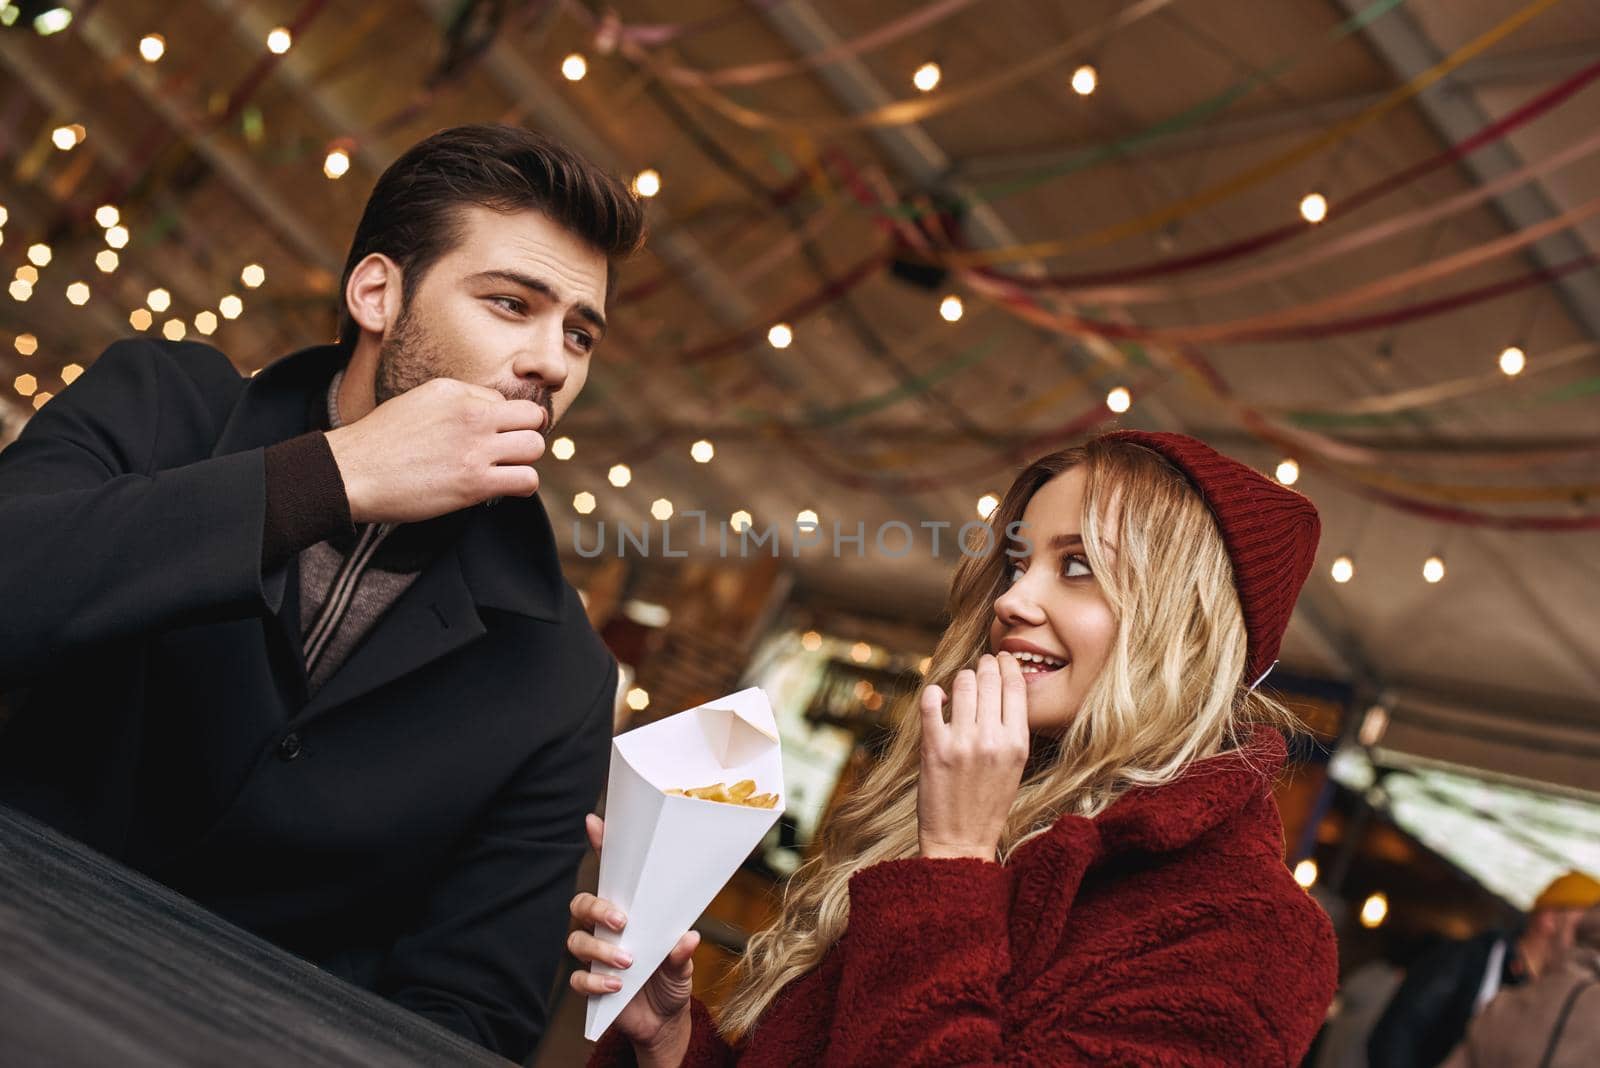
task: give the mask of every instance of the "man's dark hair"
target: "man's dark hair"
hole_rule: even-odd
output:
[[[360,332],[345,299],[346,284],[356,265],[371,253],[384,253],[403,269],[402,300],[407,306],[430,267],[460,240],[462,229],[460,207],[478,205],[501,211],[538,210],[606,256],[608,263],[608,297],[614,280],[615,262],[637,251],[644,241],[644,211],[628,187],[572,150],[541,134],[504,124],[478,124],[449,128],[414,145],[385,170],[371,193],[353,239],[339,285],[339,343],[351,351]]]

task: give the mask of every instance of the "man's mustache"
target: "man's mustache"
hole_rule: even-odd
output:
[[[544,424],[545,430],[554,424],[555,418],[553,408],[553,391],[544,386],[528,385],[509,391],[503,389],[499,392],[509,400],[520,400],[531,401],[537,404],[544,410],[546,417]]]

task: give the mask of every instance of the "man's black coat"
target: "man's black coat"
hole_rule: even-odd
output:
[[[473,509],[458,539],[421,573],[323,688],[308,700],[300,638],[296,563],[262,573],[265,494],[263,447],[303,433],[341,358],[334,348],[309,348],[245,380],[218,351],[197,343],[119,341],[32,420],[0,460],[0,680],[9,710],[0,738],[0,801],[34,814],[289,949],[517,1060],[537,1041],[567,926],[567,905],[585,842],[582,820],[604,781],[616,680],[616,665],[587,622],[577,595],[562,577],[550,524],[538,499],[509,499]]]

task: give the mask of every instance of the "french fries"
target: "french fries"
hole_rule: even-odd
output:
[[[670,788],[664,791],[667,795],[682,796],[716,802],[768,809],[775,808],[779,797],[772,793],[755,793],[756,785],[754,780],[739,780],[731,786],[721,782],[706,786],[686,789]]]

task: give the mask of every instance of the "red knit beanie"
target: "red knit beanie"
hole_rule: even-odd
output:
[[[1133,443],[1152,449],[1178,468],[1198,490],[1215,518],[1231,562],[1248,638],[1248,655],[1245,676],[1253,689],[1273,666],[1296,599],[1312,568],[1320,534],[1320,521],[1315,507],[1307,498],[1187,435],[1129,430],[1109,433],[1102,438]]]

